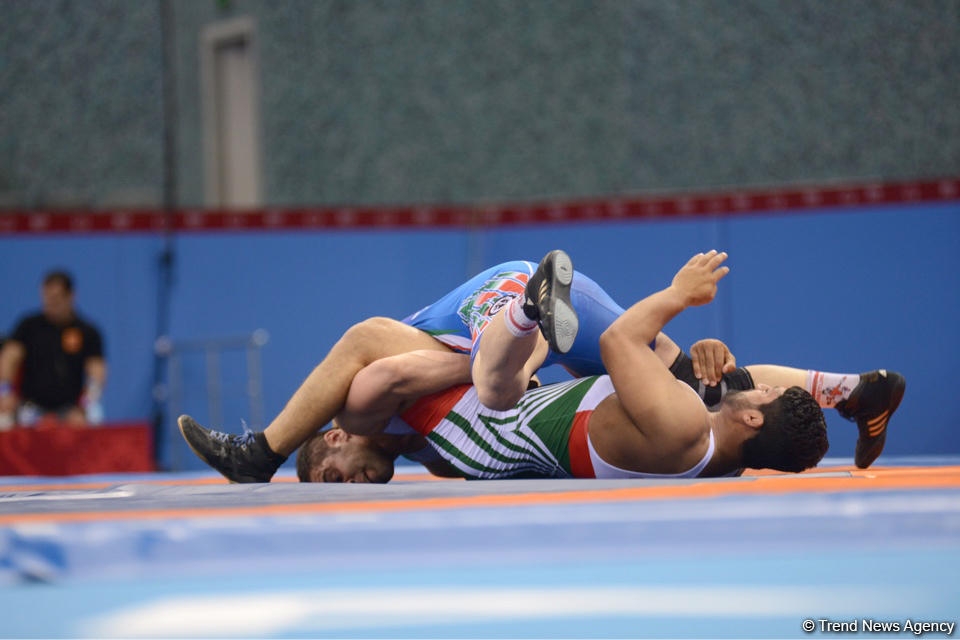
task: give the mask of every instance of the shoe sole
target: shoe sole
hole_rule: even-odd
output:
[[[578,333],[579,325],[579,320],[570,300],[570,288],[574,273],[572,261],[564,251],[556,250],[551,258],[550,297],[549,307],[544,321],[549,327],[548,341],[553,351],[562,354],[567,353],[572,347]]]
[[[858,442],[865,442],[865,449],[861,452],[855,452],[855,464],[858,468],[866,469],[877,459],[882,452],[884,446],[889,421],[899,406],[905,393],[905,378],[899,374],[893,372],[896,376],[891,394],[891,402],[885,410],[887,414],[887,421],[882,431],[874,436],[859,437]],[[890,378],[890,371],[885,375]],[[858,430],[860,426],[858,422]]]

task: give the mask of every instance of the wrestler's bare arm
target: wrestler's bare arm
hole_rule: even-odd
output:
[[[730,269],[721,266],[727,255],[712,252],[695,256],[677,273],[669,287],[642,300],[631,307],[601,335],[601,353],[623,409],[640,433],[665,453],[675,449],[683,449],[703,436],[703,405],[689,390],[678,384],[669,370],[648,345],[669,321],[686,308],[709,303],[716,294],[717,283]]]
[[[433,350],[447,354],[450,349],[429,335],[415,328],[392,319],[378,317],[368,319],[353,326],[336,343],[325,358],[316,366],[280,413],[264,431],[267,441],[272,450],[287,456],[341,411],[353,377],[365,366],[381,358],[417,350]]]
[[[344,408],[337,417],[337,423],[345,430],[356,435],[372,435],[380,432],[392,416],[400,412],[411,402],[424,395],[437,392],[455,385],[470,383],[470,360],[468,355],[439,351],[419,350],[380,359],[365,367],[353,378]]]

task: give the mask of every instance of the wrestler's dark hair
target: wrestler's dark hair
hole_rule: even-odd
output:
[[[73,279],[69,272],[61,269],[56,269],[45,274],[42,283],[45,286],[55,283],[60,284],[67,293],[72,293],[74,289],[74,284]]]
[[[788,472],[799,472],[815,466],[823,458],[829,446],[823,412],[811,394],[799,387],[791,387],[778,399],[759,408],[765,420],[756,435],[742,444],[742,463],[748,467],[758,469],[768,468]]]
[[[297,475],[300,482],[311,482],[311,470],[315,464],[324,459],[329,453],[331,448],[326,442],[323,436],[327,429],[316,432],[309,437],[300,447],[297,454],[296,463]]]

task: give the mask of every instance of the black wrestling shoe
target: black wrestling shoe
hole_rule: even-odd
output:
[[[541,261],[536,271],[526,285],[523,310],[527,317],[538,322],[541,332],[554,352],[562,354],[570,351],[578,332],[579,322],[570,300],[570,287],[574,273],[572,261],[568,255],[561,250],[554,250],[547,254]]]
[[[855,463],[858,468],[865,469],[873,463],[883,450],[888,421],[898,407],[905,391],[905,378],[898,373],[881,369],[860,375],[860,381],[847,400],[842,401],[836,405],[836,409],[844,418],[856,422],[859,433],[855,453]]]
[[[187,443],[198,457],[229,480],[236,483],[257,483],[268,482],[287,458],[270,450],[263,433],[248,432],[242,435],[227,434],[205,428],[187,415],[181,415],[178,420],[179,429]]]

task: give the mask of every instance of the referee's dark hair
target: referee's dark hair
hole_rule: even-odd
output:
[[[72,293],[74,289],[74,283],[71,274],[65,270],[61,269],[55,269],[46,274],[43,279],[43,285],[46,286],[53,283],[59,283],[68,293]]]

